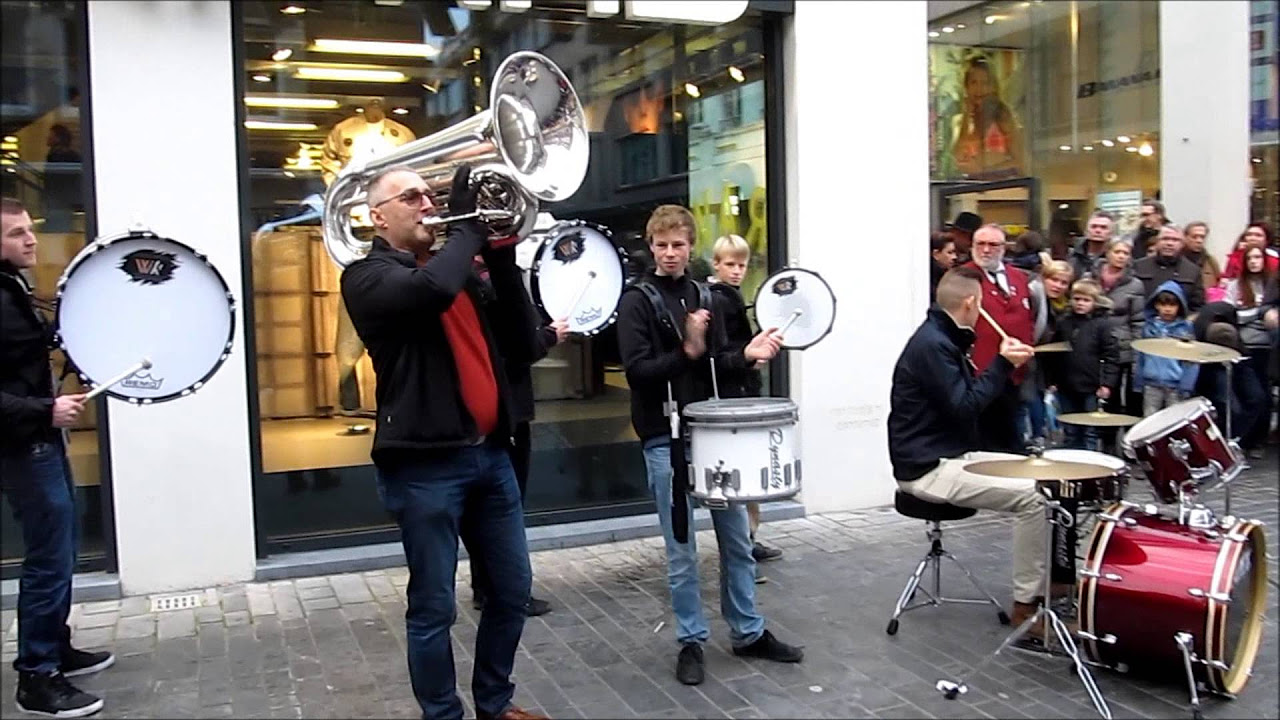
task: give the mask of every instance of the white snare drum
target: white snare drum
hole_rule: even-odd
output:
[[[579,220],[559,222],[551,228],[537,251],[531,274],[531,296],[548,321],[567,318],[570,332],[591,335],[598,333],[614,322],[626,277],[625,252],[614,244],[608,228]]]
[[[774,273],[763,282],[754,297],[754,309],[759,329],[780,328],[783,336],[782,348],[802,350],[812,346],[827,336],[833,328],[836,309],[836,299],[830,287],[822,277],[814,272],[798,268],[787,268]]]
[[[114,384],[105,393],[134,404],[149,404],[186,396],[202,387],[230,354],[235,324],[234,299],[221,275],[204,256],[181,243],[144,231],[132,231],[123,235],[100,239],[85,247],[71,262],[57,284],[55,327],[57,340],[87,387],[96,387],[146,358],[151,366]]]
[[[762,397],[709,400],[692,403],[683,408],[690,435],[691,451],[689,459],[690,495],[714,510],[725,508],[729,503],[774,501],[790,498],[799,492],[801,484],[801,466],[796,435],[798,408],[789,398]]]
[[[1050,460],[1087,464],[1104,467],[1108,471],[1100,471],[1097,477],[1071,480],[1043,480],[1038,483],[1041,487],[1049,489],[1055,499],[1076,499],[1084,503],[1107,503],[1120,501],[1124,499],[1129,478],[1128,466],[1123,459],[1099,452],[1077,449],[1052,449],[1044,452],[1043,457]]]

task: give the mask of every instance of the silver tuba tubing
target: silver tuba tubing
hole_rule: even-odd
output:
[[[589,159],[589,146],[583,109],[567,77],[552,61],[537,52],[521,51],[508,56],[499,66],[492,83],[489,108],[457,124],[411,142],[360,165],[354,160],[334,181],[326,193],[322,225],[325,247],[336,264],[344,268],[367,253],[371,244],[354,236],[350,212],[365,203],[365,185],[374,175],[390,167],[407,166],[422,176],[440,213],[446,211],[453,175],[459,164],[470,164],[473,184],[478,184],[477,215],[488,226],[490,238],[525,237],[532,231],[541,202],[557,202],[574,195],[584,179]],[[441,225],[458,218],[431,217],[424,224]]]

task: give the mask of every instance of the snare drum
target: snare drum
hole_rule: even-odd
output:
[[[711,508],[722,509],[735,502],[766,502],[791,498],[799,492],[801,484],[801,466],[796,435],[798,409],[795,403],[785,398],[760,397],[707,400],[689,404],[683,409],[692,449],[689,464],[690,495]]]
[[[1129,477],[1127,465],[1121,458],[1098,452],[1074,449],[1055,449],[1043,452],[1043,457],[1050,460],[1088,464],[1108,468],[1109,472],[1101,473],[1096,478],[1055,481],[1051,480],[1039,481],[1039,486],[1048,489],[1054,499],[1074,499],[1081,503],[1093,504],[1115,502],[1123,499],[1126,491]]]
[[[235,301],[221,275],[205,256],[182,243],[144,231],[133,231],[119,236],[100,239],[85,247],[71,262],[57,284],[56,338],[86,386],[96,386],[147,357],[152,367],[127,378],[105,391],[109,395],[138,405],[162,402],[191,394],[202,387],[222,365],[231,351],[235,324]]]
[[[1266,599],[1265,535],[1256,521],[1229,519],[1202,527],[1189,526],[1121,502],[1100,515],[1089,542],[1087,556],[1078,593],[1081,633],[1089,658],[1112,667],[1124,665],[1172,678],[1185,678],[1183,656],[1174,635],[1185,632],[1193,636],[1193,673],[1215,692],[1236,694],[1245,686],[1261,642]]]
[[[1206,398],[1196,397],[1178,403],[1151,415],[1132,427],[1124,436],[1122,444],[1124,452],[1138,464],[1151,484],[1156,497],[1163,503],[1177,503],[1183,493],[1194,494],[1204,481],[1193,477],[1193,471],[1215,469],[1220,482],[1230,482],[1243,470],[1243,462],[1239,453],[1222,435],[1212,418],[1213,406]]]
[[[626,256],[624,251],[613,243],[610,231],[603,226],[578,220],[557,222],[548,232],[537,251],[531,273],[531,295],[546,321],[568,319],[569,331],[589,336],[597,334],[614,323],[626,276]]]

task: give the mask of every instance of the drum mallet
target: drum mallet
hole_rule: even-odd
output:
[[[109,380],[95,387],[85,395],[85,400],[89,400],[102,393],[113,386],[141,371],[152,367],[152,363],[149,359],[144,357],[136,364],[120,374]]]
[[[571,317],[573,313],[586,294],[592,281],[596,278],[597,274],[594,270],[588,272],[587,278],[568,310],[567,316]]]
[[[788,320],[780,330],[776,334],[784,338],[786,333],[789,329],[799,318],[803,314],[803,310],[797,307],[791,314]]]
[[[1008,340],[1010,337],[996,321],[980,306],[978,308],[981,317],[987,321],[997,332],[1001,336],[1002,340]]]

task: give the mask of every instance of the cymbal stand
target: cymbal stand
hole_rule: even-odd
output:
[[[969,671],[969,677],[975,676],[1007,648],[1024,635],[1038,622],[1043,619],[1053,630],[1053,634],[1073,663],[1077,674],[1099,715],[1106,720],[1112,720],[1112,715],[1106,701],[1081,657],[1071,632],[1052,608],[1051,595],[1052,541],[1055,524],[1070,527],[1075,520],[1050,493],[1043,488],[1039,491],[1045,495],[1045,556],[1043,601],[1034,614],[1006,637],[993,653]],[[951,701],[968,690],[968,684],[962,679],[956,681],[941,679],[935,683],[935,688]],[[1046,650],[1050,650],[1051,640],[1046,628],[1044,640]],[[1107,642],[1109,638],[1097,638],[1101,642]]]
[[[1233,445],[1235,441],[1232,432],[1233,397],[1234,393],[1233,376],[1233,369],[1234,363],[1231,359],[1224,362],[1226,369],[1227,382],[1226,405],[1226,417],[1225,421],[1226,431],[1226,438],[1229,449],[1234,450]],[[1230,482],[1223,482],[1224,494],[1224,515],[1230,515],[1231,493]]]

